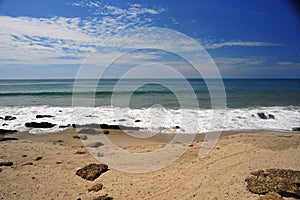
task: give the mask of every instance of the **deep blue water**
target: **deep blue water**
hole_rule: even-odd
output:
[[[80,86],[76,88],[76,95],[83,99],[87,96],[95,95],[96,106],[111,106],[112,94],[114,99],[121,100],[131,95],[129,103],[123,105],[136,108],[149,107],[158,104],[170,108],[178,108],[182,107],[178,101],[178,96],[184,101],[184,105],[188,107],[194,107],[190,93],[192,91],[185,85],[183,80],[123,80],[120,82],[114,79],[106,79],[99,82],[92,80],[80,80]],[[234,108],[261,107],[262,106],[300,106],[300,79],[226,79],[223,80],[226,92],[226,101],[227,107]],[[72,96],[74,88],[74,80],[0,80],[0,106],[33,106],[38,105],[61,106],[72,106]],[[189,79],[188,82],[192,88],[197,97],[200,108],[210,108],[211,104],[210,94],[205,81],[201,79]],[[216,91],[221,88],[213,87]],[[216,80],[209,80],[212,84]],[[117,82],[119,87],[115,88]]]

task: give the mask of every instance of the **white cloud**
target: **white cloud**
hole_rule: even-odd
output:
[[[233,41],[217,43],[212,43],[210,40],[209,42],[203,41],[203,44],[206,49],[215,49],[225,47],[235,47],[233,46],[240,47],[258,47],[275,46],[283,46],[283,44],[277,43],[266,42],[248,41]]]
[[[138,4],[134,4],[125,9],[118,8],[113,6],[103,5],[104,11],[107,13],[100,17],[95,17],[91,19],[87,20],[76,18],[57,17],[49,18],[12,17],[6,16],[0,16],[0,51],[1,57],[0,64],[64,64],[78,64],[91,52],[97,47],[101,46],[101,43],[107,39],[112,37],[122,30],[128,30],[142,27],[152,22],[151,15],[159,14],[163,10],[159,9],[157,10],[143,7]],[[74,3],[71,5],[83,7],[86,6],[96,8],[99,12],[100,2],[85,1],[85,2]],[[111,13],[109,16],[109,10]],[[109,57],[111,55],[105,55]]]
[[[265,63],[274,59],[273,57],[246,57],[248,58],[242,57],[217,57],[213,59],[218,66],[226,67],[224,66],[257,66]]]
[[[194,46],[186,40],[173,37],[163,32],[134,32],[133,36],[130,34],[118,34],[122,31],[127,30],[138,30],[139,28],[151,25],[153,20],[152,16],[159,14],[166,10],[161,8],[152,8],[144,7],[139,4],[129,4],[125,9],[110,5],[105,5],[98,1],[80,1],[82,2],[72,3],[71,6],[93,8],[92,12],[96,14],[94,18],[88,20],[79,18],[68,18],[64,17],[42,18],[18,17],[0,16],[0,53],[1,57],[0,61],[0,65],[15,64],[28,64],[37,65],[60,64],[80,64],[89,54],[97,49],[102,48],[102,60],[113,60],[123,50],[139,48],[168,49],[175,49],[193,54],[195,50]],[[282,44],[262,42],[230,42],[214,43],[207,40],[201,42],[206,49],[213,49],[228,46],[277,46]],[[218,58],[214,60],[223,66],[238,65],[242,63],[246,63],[251,65],[260,64],[264,60],[233,58]],[[135,64],[145,61],[153,61],[161,59],[161,55],[149,54],[139,54],[128,56],[126,62]],[[146,40],[147,46],[144,46]],[[206,56],[203,60],[207,60]]]
[[[293,66],[300,66],[300,62],[296,62],[286,61],[280,61],[282,62],[277,62],[277,66],[278,65],[282,66],[280,65],[288,66],[286,65]]]

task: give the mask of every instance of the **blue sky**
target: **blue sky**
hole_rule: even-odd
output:
[[[161,42],[151,35],[141,34],[134,39],[123,33],[146,27],[159,27],[177,31],[184,34],[200,43],[213,60],[224,78],[300,78],[300,15],[292,2],[284,0],[244,1],[233,0],[223,1],[191,0],[187,1],[179,0],[165,1],[160,0],[154,1],[145,0],[133,1],[109,1],[81,0],[77,1],[67,0],[0,0],[0,79],[37,78],[74,78],[82,63],[91,64],[88,56],[95,51],[101,50],[101,60],[113,60],[119,53],[129,49],[137,49],[145,42],[160,43],[152,48],[168,45]],[[176,66],[178,70],[188,70],[185,62],[173,56],[151,51],[143,54],[138,53],[125,57],[112,72],[113,77],[114,70],[127,68],[135,64],[162,63]],[[173,37],[171,41],[176,48],[191,54],[195,53],[193,48],[183,49],[187,45]],[[186,73],[188,77],[197,77],[192,70]],[[98,60],[97,65],[105,65]],[[123,44],[129,41],[130,46]],[[102,42],[109,40],[108,44]]]

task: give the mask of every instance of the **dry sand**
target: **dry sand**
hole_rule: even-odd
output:
[[[77,133],[73,128],[59,133],[35,136],[24,133],[13,134],[7,136],[20,138],[16,141],[8,141],[0,142],[0,161],[10,161],[14,163],[12,167],[3,166],[0,175],[0,198],[5,199],[77,199],[88,200],[106,194],[116,199],[204,199],[220,199],[258,199],[259,195],[253,194],[247,190],[245,179],[252,172],[260,169],[277,168],[300,170],[300,136],[299,132],[291,133],[263,132],[230,134],[219,139],[216,145],[207,157],[201,159],[197,156],[201,145],[199,140],[194,142],[178,160],[170,165],[158,171],[140,174],[122,172],[111,168],[94,181],[85,180],[75,174],[76,170],[90,163],[99,163],[99,161],[89,154],[79,139],[72,138]],[[110,139],[127,150],[138,152],[146,152],[161,148],[170,136],[161,136],[150,139],[135,139],[116,132],[109,135]],[[103,183],[103,189],[98,192],[87,192],[89,188],[97,183]],[[35,161],[38,156],[42,156],[41,160]],[[78,154],[78,152],[85,152],[85,154]]]

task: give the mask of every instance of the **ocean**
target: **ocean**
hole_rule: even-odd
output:
[[[165,80],[154,80],[129,79],[120,81],[115,79],[105,79],[100,81],[92,80],[80,80],[80,85],[74,90],[75,80],[69,79],[62,80],[0,80],[0,118],[0,126],[4,129],[12,129],[20,131],[29,131],[36,134],[54,132],[61,130],[60,125],[101,123],[140,127],[149,130],[159,130],[163,132],[180,132],[187,133],[195,131],[201,133],[213,131],[234,130],[271,130],[290,131],[295,127],[300,127],[300,79],[227,79],[223,80],[226,95],[225,102],[226,107],[216,107],[212,108],[210,92],[205,81],[201,79],[188,79],[188,88],[184,80],[175,79]],[[27,129],[24,124],[31,121],[38,122],[47,121],[57,125],[50,129]],[[74,97],[84,102],[92,99],[93,103],[74,107]],[[54,117],[37,119],[38,114],[52,115]],[[15,116],[15,120],[5,121],[4,116]],[[214,117],[213,113],[223,117],[219,120],[211,121]],[[259,117],[257,113],[263,113],[267,116],[265,120]],[[197,103],[191,96],[191,91],[195,95]],[[207,81],[213,82],[216,80],[212,79]],[[217,90],[220,88],[212,88]]]

